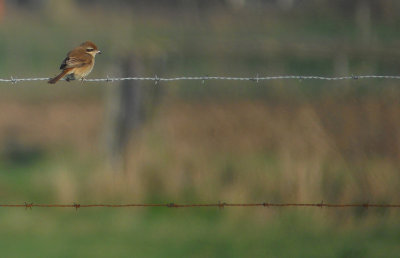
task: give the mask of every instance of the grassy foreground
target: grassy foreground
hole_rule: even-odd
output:
[[[303,211],[298,214],[290,211],[280,212],[271,217],[272,210],[248,209],[245,216],[237,216],[238,209],[215,210],[211,209],[200,210],[166,209],[146,209],[110,210],[104,209],[78,210],[28,210],[20,209],[1,211],[0,216],[1,223],[0,244],[2,254],[8,257],[172,257],[397,257],[400,250],[398,243],[400,224],[364,222],[346,229],[339,221],[336,225],[327,225],[319,220],[313,220],[313,216],[306,218]]]
[[[60,208],[0,208],[0,249],[6,257],[225,257],[396,257],[400,250],[398,243],[400,227],[398,210],[378,209],[260,208],[227,208],[223,209],[211,208],[186,209],[166,208],[123,208],[119,209],[101,208],[64,209]],[[173,201],[183,203],[213,201],[221,197],[224,201],[252,201],[267,198],[284,201],[294,200],[284,193],[290,186],[279,187],[281,175],[260,172],[256,166],[273,169],[280,160],[273,157],[265,159],[261,150],[251,152],[228,159],[223,155],[215,158],[211,164],[192,162],[193,169],[203,171],[212,170],[205,178],[219,171],[226,176],[213,178],[218,187],[207,186],[207,180],[194,176],[198,180],[186,182],[192,187],[188,190],[185,185],[188,175],[180,174],[179,161],[189,162],[186,157],[176,158],[177,153],[171,151],[166,143],[162,144],[164,135],[155,136],[157,130],[150,126],[147,132],[135,146],[143,151],[132,150],[132,161],[144,159],[138,164],[146,164],[143,168],[132,166],[127,181],[126,176],[110,175],[98,169],[98,162],[87,156],[79,157],[73,152],[58,149],[50,153],[37,151],[12,158],[23,158],[23,162],[2,161],[0,167],[0,197],[4,202],[13,203],[33,202],[38,203],[137,203],[152,202],[167,203]],[[298,188],[304,195],[304,201],[310,200],[306,196],[319,196],[340,202],[356,202],[343,196],[338,189],[336,195],[324,194],[324,190]],[[248,170],[246,176],[238,174],[242,165],[249,163],[254,164],[254,170]],[[212,158],[198,150],[193,156],[205,155],[206,160]],[[168,162],[162,159],[163,153],[169,153],[166,158],[173,160]],[[199,147],[207,146],[206,137],[201,137],[204,141]],[[210,153],[211,157],[221,151],[217,149]],[[359,190],[354,189],[350,192],[353,197]],[[177,138],[173,138],[173,146],[177,146]],[[149,153],[153,162],[146,162]],[[143,176],[140,180],[134,175],[138,173]],[[226,174],[234,174],[230,181]],[[261,179],[260,184],[255,183],[257,178]],[[219,148],[230,148],[228,144]],[[328,169],[325,176],[331,176]],[[222,168],[228,164],[230,169]],[[383,189],[377,188],[377,194]]]

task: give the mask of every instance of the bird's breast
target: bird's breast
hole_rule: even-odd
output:
[[[94,59],[90,64],[84,65],[85,66],[75,68],[73,72],[74,73],[76,78],[79,79],[83,77],[86,77],[92,70],[94,66]]]

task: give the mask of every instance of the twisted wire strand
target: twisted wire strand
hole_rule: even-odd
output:
[[[356,204],[346,203],[342,204],[338,203],[326,203],[322,202],[318,203],[270,203],[266,202],[260,203],[227,203],[223,202],[211,203],[191,203],[187,204],[165,203],[123,204],[79,204],[75,203],[71,204],[39,204],[29,203],[25,202],[24,204],[0,204],[0,208],[28,208],[32,209],[33,207],[44,208],[76,208],[74,209],[83,208],[117,208],[140,207],[156,207],[179,208],[198,208],[215,207],[219,208],[230,207],[243,207],[247,208],[252,207],[274,207],[278,208],[287,207],[316,207],[321,208],[325,207],[330,208],[400,208],[400,204],[390,204],[368,203],[354,203]]]
[[[160,82],[183,81],[198,81],[215,80],[238,81],[251,81],[256,82],[272,80],[319,80],[332,81],[347,80],[370,79],[393,79],[398,80],[400,79],[400,75],[357,75],[334,77],[319,76],[309,75],[293,75],[271,76],[267,76],[259,77],[258,75],[255,77],[240,77],[218,76],[193,76],[171,77],[158,77],[157,75],[153,77],[108,77],[104,78],[84,79],[84,82],[104,82],[127,81],[133,80],[136,81],[153,81],[156,83]],[[0,79],[0,82],[9,83],[13,83],[35,81],[46,81],[51,78],[16,78],[12,77],[9,79]]]

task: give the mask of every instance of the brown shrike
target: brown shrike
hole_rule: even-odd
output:
[[[62,71],[59,75],[49,80],[48,83],[54,84],[62,78],[66,76],[66,81],[77,79],[84,79],[92,70],[94,66],[95,62],[95,58],[96,54],[100,54],[101,52],[94,43],[90,41],[86,41],[80,45],[69,52],[68,52],[67,56],[62,63],[60,67]]]

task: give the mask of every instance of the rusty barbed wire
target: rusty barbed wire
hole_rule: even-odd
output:
[[[241,81],[250,81],[258,83],[258,82],[272,80],[319,80],[332,81],[347,80],[370,79],[393,79],[398,80],[400,79],[400,75],[354,75],[346,76],[334,77],[307,75],[293,75],[271,76],[265,76],[261,77],[257,75],[252,77],[241,77],[219,76],[193,76],[171,77],[167,78],[159,77],[156,75],[153,77],[111,77],[91,79],[84,79],[83,82],[113,82],[134,80],[135,81],[153,81],[156,85],[160,82],[183,81],[183,80],[190,81],[200,81],[204,84],[205,81],[214,80]],[[10,83],[15,84],[20,82],[39,81],[46,81],[51,78],[16,78],[12,76],[8,79],[0,79],[0,82],[6,83]]]
[[[80,204],[76,203],[70,204],[38,204],[25,202],[24,204],[0,204],[0,208],[21,208],[32,209],[33,207],[44,208],[73,208],[77,209],[82,208],[116,208],[139,207],[156,207],[179,208],[196,208],[215,207],[219,208],[232,207],[275,207],[279,208],[284,207],[314,207],[321,208],[325,207],[330,208],[400,208],[400,204],[384,204],[370,203],[348,204],[344,204],[326,203],[322,202],[318,203],[271,203],[267,202],[259,203],[228,203],[224,202],[212,203],[201,203],[183,204],[171,203],[127,204]]]

